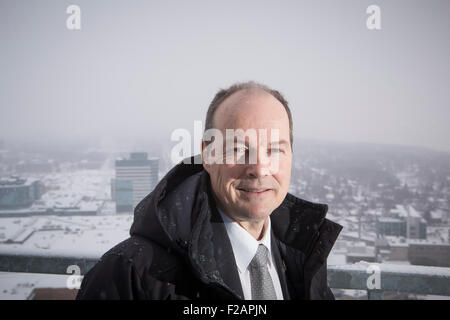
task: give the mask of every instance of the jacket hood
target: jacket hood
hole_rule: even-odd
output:
[[[209,221],[211,216],[211,210],[217,210],[212,195],[209,174],[204,170],[198,155],[188,161],[184,160],[169,171],[161,180],[152,192],[137,205],[134,212],[134,220],[130,230],[131,236],[143,237],[169,250],[174,250],[190,261],[199,272],[199,277],[203,277],[205,281],[218,279],[214,262],[210,258],[212,254],[211,242],[212,232]],[[315,260],[317,265],[324,263],[342,227],[335,223],[325,218],[328,209],[327,205],[314,203],[300,199],[288,193],[281,205],[270,215],[273,232],[278,239],[287,245],[303,252],[306,257],[316,254]]]
[[[136,207],[134,211],[134,220],[130,230],[130,235],[144,237],[158,244],[163,247],[173,249],[184,252],[189,241],[192,235],[192,227],[206,199],[207,186],[204,185],[206,173],[201,164],[186,164],[188,162],[184,160],[170,170],[160,181],[152,192],[143,199]],[[193,156],[191,159],[193,163]]]

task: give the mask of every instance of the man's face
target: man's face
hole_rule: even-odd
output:
[[[290,182],[292,155],[289,134],[289,119],[284,107],[278,100],[268,93],[261,91],[242,91],[235,93],[222,102],[216,111],[214,117],[214,126],[223,133],[223,149],[226,155],[234,155],[234,161],[245,153],[247,159],[241,164],[236,161],[230,163],[224,159],[222,164],[205,164],[205,151],[203,157],[203,164],[205,169],[209,174],[214,195],[220,209],[237,221],[262,221],[274,211],[282,202],[287,194]],[[258,133],[265,129],[267,133],[267,140],[260,135],[255,139],[246,139],[240,142],[235,139],[226,140],[226,129],[240,129],[244,131],[251,129]],[[249,152],[256,152],[256,161],[249,161]],[[272,133],[278,130],[278,137]],[[203,152],[205,146],[203,142]]]

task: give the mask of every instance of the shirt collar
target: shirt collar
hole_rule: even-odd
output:
[[[267,229],[262,240],[258,241],[249,233],[236,222],[234,221],[219,209],[218,210],[224,223],[229,238],[231,243],[237,266],[240,273],[245,272],[257,251],[259,244],[265,245],[269,252],[269,258],[271,255],[271,222],[269,217],[268,220]],[[272,259],[268,259],[269,265]]]

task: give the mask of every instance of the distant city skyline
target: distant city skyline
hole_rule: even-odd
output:
[[[79,258],[83,257],[83,275],[89,267],[88,261],[96,261],[113,246],[128,238],[134,215],[131,207],[122,213],[117,209],[123,199],[139,200],[148,194],[149,179],[157,171],[161,179],[173,165],[165,147],[153,142],[145,147],[129,144],[112,152],[83,143],[73,147],[70,143],[41,149],[36,145],[22,147],[7,140],[0,153],[0,259],[4,262],[0,269],[0,299],[32,299],[42,288],[55,287],[73,289],[78,282],[70,281],[70,267],[78,266]],[[403,274],[404,284],[427,274],[440,283],[449,275],[450,256],[450,153],[432,152],[425,148],[388,146],[376,144],[360,144],[316,142],[294,139],[295,152],[293,159],[289,193],[304,200],[328,204],[327,218],[337,222],[344,227],[327,259],[329,273],[346,270],[353,272],[358,268],[364,273],[368,264],[382,267],[382,279],[387,279],[391,273]],[[137,179],[137,186],[147,188],[136,195],[113,188],[117,178],[127,181]],[[420,299],[424,296],[410,292],[406,284],[401,293],[385,293],[384,299]],[[336,299],[361,298],[364,292],[335,290]],[[31,180],[43,185],[42,192],[34,200],[20,195],[30,195]],[[157,169],[148,171],[144,165],[149,155],[158,157]],[[30,256],[39,257],[40,264],[23,264]],[[433,286],[435,293],[450,295],[448,291],[440,291],[438,284]],[[23,272],[48,272],[49,275],[27,274]],[[149,153],[129,153],[130,149]],[[150,179],[150,190],[157,179]]]
[[[193,130],[194,121],[203,121],[210,101],[218,90],[238,81],[256,80],[281,91],[290,103],[293,115],[295,137],[322,141],[353,142],[423,146],[439,150],[450,151],[450,41],[448,36],[450,1],[375,1],[381,10],[381,30],[368,30],[366,9],[373,1],[236,1],[223,3],[200,0],[186,2],[144,1],[76,1],[81,10],[81,30],[68,30],[66,26],[68,1],[57,2],[45,0],[37,2],[4,0],[0,4],[0,38],[3,44],[0,54],[0,136],[6,144],[10,141],[74,141],[78,139],[107,141],[156,139],[169,146],[171,132],[178,128]]]

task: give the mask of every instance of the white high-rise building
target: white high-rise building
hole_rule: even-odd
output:
[[[159,158],[148,158],[148,154],[144,152],[137,152],[135,153],[131,153],[129,159],[122,159],[116,160],[115,165],[116,175],[112,185],[112,189],[113,198],[116,202],[116,213],[128,212],[132,212],[138,203],[154,189],[158,181],[158,168]]]

